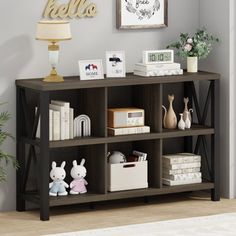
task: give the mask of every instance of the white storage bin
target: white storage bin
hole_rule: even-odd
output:
[[[141,162],[133,162],[114,164],[108,164],[108,191],[118,191],[136,189],[147,188],[148,186],[148,182],[147,178],[148,174],[147,161],[143,161]]]

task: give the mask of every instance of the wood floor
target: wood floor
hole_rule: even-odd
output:
[[[231,200],[223,199],[219,202],[211,202],[209,198],[209,194],[198,192],[193,194],[194,193],[161,196],[149,199],[149,203],[144,203],[144,199],[128,200],[121,202],[98,203],[93,211],[87,205],[81,206],[74,206],[52,209],[50,221],[44,222],[39,221],[38,211],[29,211],[21,213],[17,212],[12,212],[0,213],[0,236],[33,236],[56,233],[68,232],[107,227],[120,226],[124,225],[151,222],[174,219],[218,214],[232,212],[236,212],[236,200]]]

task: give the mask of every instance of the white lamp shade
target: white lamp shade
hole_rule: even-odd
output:
[[[46,21],[39,21],[37,25],[36,39],[40,40],[44,40],[52,42],[62,41],[63,40],[67,40],[71,39],[71,35],[70,24],[68,21],[59,21],[61,20],[55,21],[57,20],[48,21],[44,20]]]

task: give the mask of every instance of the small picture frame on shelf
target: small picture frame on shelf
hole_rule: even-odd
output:
[[[126,76],[126,72],[125,57],[125,52],[123,51],[107,51],[106,54],[106,74],[107,78],[111,78],[124,77]]]
[[[104,79],[103,66],[102,61],[101,59],[97,59],[95,60],[79,60],[78,64],[79,64],[80,81],[81,80],[91,80]]]

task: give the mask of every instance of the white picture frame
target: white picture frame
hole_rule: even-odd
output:
[[[93,80],[104,79],[103,64],[101,59],[95,59],[93,60],[80,60],[78,61],[79,67],[80,80]]]
[[[125,52],[123,51],[106,51],[106,76],[107,78],[111,78],[126,77],[126,69]]]

